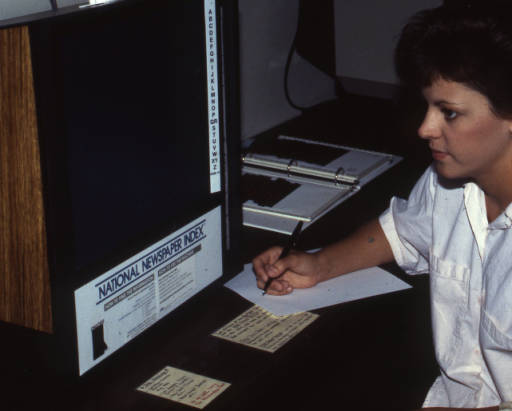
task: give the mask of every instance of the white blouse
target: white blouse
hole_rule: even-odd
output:
[[[388,210],[381,215],[380,222],[393,251],[397,263],[409,274],[430,273],[432,322],[435,350],[441,373],[432,386],[424,403],[424,407],[448,406],[453,407],[486,407],[512,400],[512,229],[512,203],[496,220],[489,224],[487,218],[484,193],[475,183],[469,182],[452,188],[441,183],[433,167],[429,167],[416,184],[407,201],[397,198],[392,199]]]

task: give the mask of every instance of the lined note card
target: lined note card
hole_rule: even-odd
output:
[[[229,387],[229,383],[224,382],[168,366],[137,388],[137,390],[143,392],[200,409],[202,409]]]
[[[283,316],[276,316],[257,305],[255,305],[212,334],[213,336],[244,345],[272,353],[280,348],[318,318],[317,314],[306,312]]]

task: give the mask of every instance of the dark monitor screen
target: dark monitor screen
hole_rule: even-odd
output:
[[[211,206],[208,133],[208,93],[207,86],[204,3],[200,1],[155,0],[127,1],[37,23],[32,27],[32,44],[39,106],[42,116],[41,138],[48,142],[51,150],[58,149],[63,158],[58,173],[65,175],[68,199],[70,221],[61,221],[72,226],[72,253],[75,268],[87,266],[160,227],[185,222],[194,212]]]

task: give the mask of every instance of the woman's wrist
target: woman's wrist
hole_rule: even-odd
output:
[[[317,283],[336,277],[340,273],[336,273],[336,266],[329,254],[325,249],[323,249],[313,254],[316,260],[315,264],[317,268],[316,270],[317,276]]]

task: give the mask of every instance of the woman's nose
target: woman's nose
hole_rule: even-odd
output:
[[[418,130],[418,134],[420,138],[425,139],[431,139],[439,137],[440,135],[439,119],[437,119],[435,114],[432,110],[428,110],[424,117],[423,121]]]

